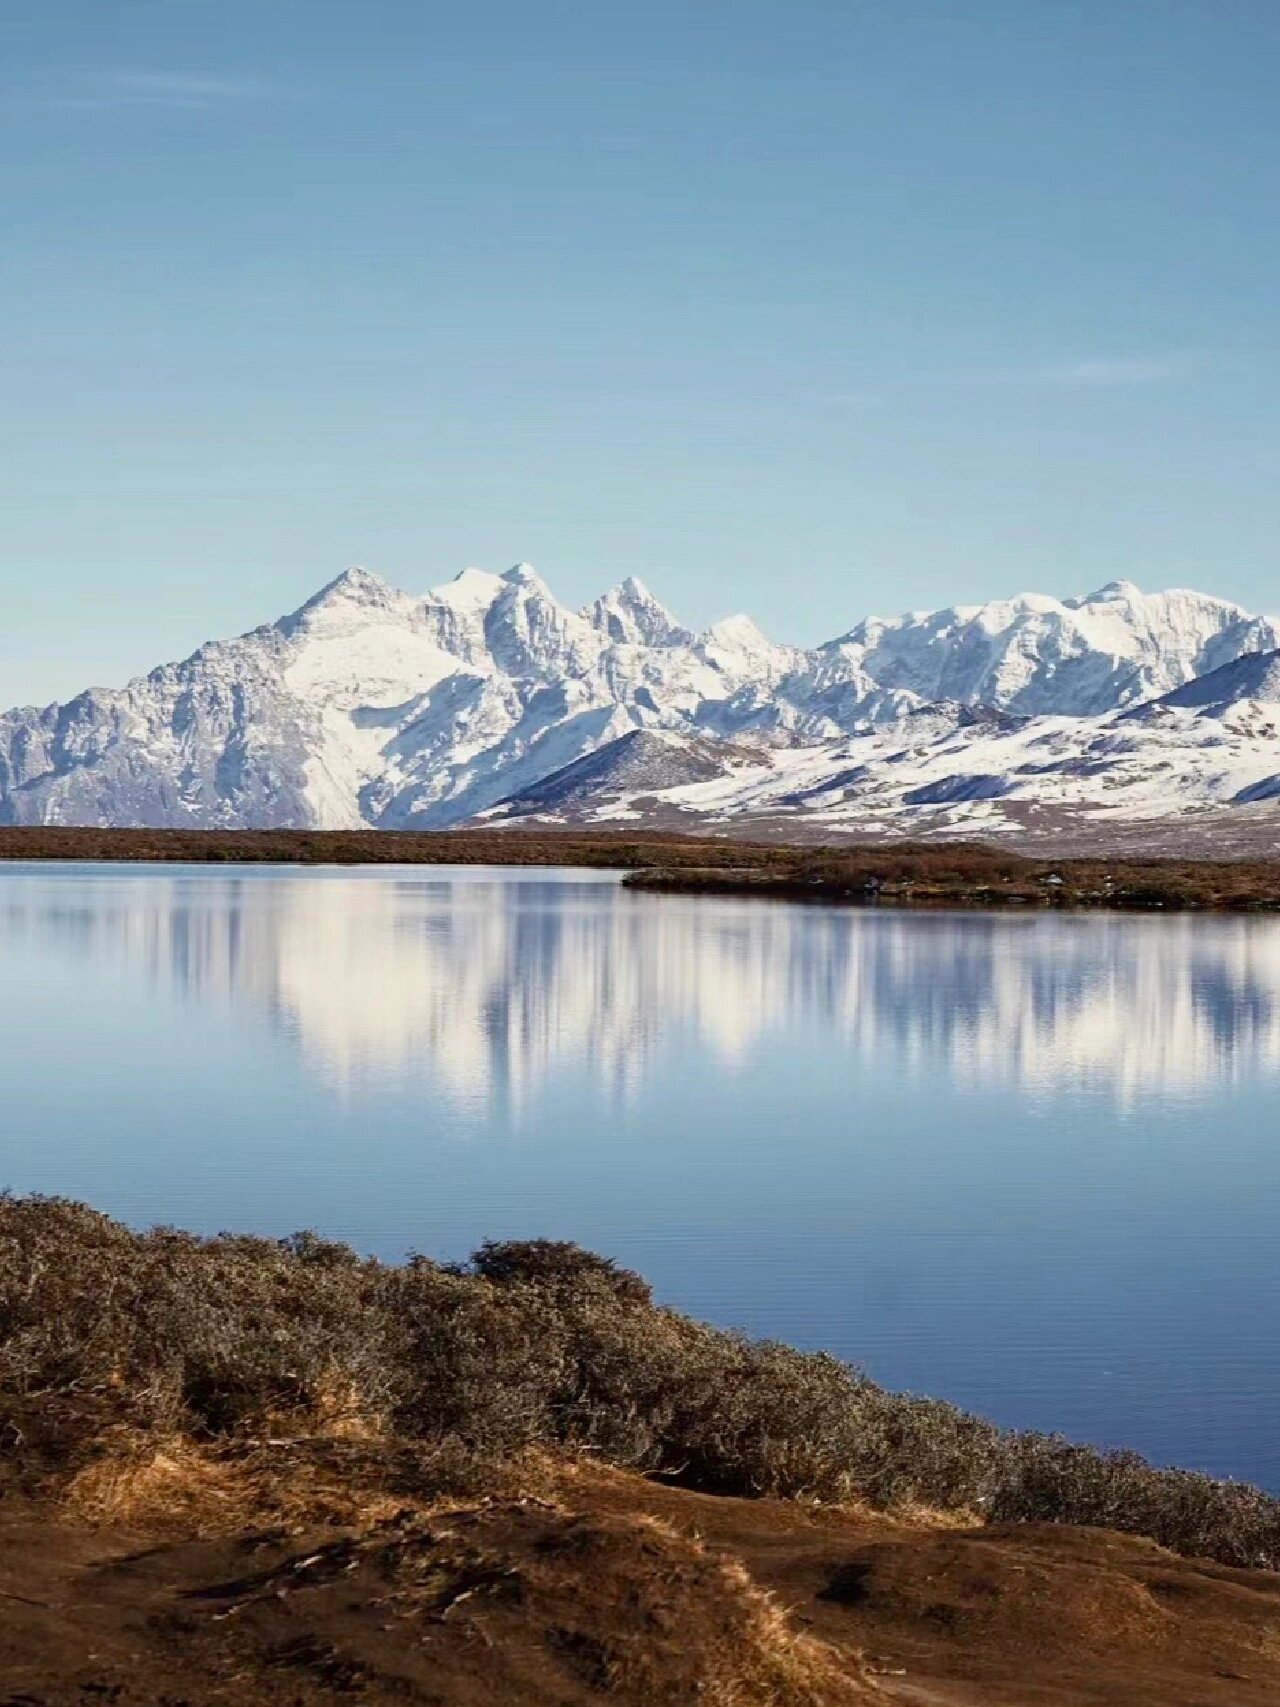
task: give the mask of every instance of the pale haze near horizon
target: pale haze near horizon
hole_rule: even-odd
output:
[[[1190,584],[1261,610],[1280,606],[1276,564],[1277,8],[1269,4],[902,0],[658,0],[643,9],[594,4],[370,4],[13,0],[0,23],[0,184],[6,209],[4,483],[0,705],[42,701],[127,676],[290,610],[351,562],[419,592],[474,562],[496,570],[527,558],[571,606],[633,572],[691,626],[745,609],[776,639],[814,643],[878,613],[1036,591],[1074,595],[1121,576],[1149,588]]]

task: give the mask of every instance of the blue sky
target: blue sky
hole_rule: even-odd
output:
[[[0,13],[0,317],[3,357],[0,703],[46,698],[127,674],[289,609],[350,562],[417,590],[466,565],[533,560],[568,602],[636,571],[689,623],[745,608],[781,639],[818,640],[869,612],[974,600],[1027,588],[1072,593],[1123,575],[1148,586],[1187,583],[1277,609],[1277,354],[1280,7],[1271,0],[548,0],[111,0],[9,0]]]

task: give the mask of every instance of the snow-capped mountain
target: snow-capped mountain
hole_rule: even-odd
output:
[[[797,817],[854,829],[867,822],[926,828],[993,821],[1021,801],[1171,811],[1183,800],[1261,799],[1279,772],[1280,668],[1256,656],[1280,650],[1280,623],[1194,591],[1147,594],[1118,581],[1083,599],[1022,598],[864,622],[810,651],[772,643],[747,616],[731,616],[698,635],[684,628],[632,577],[575,613],[560,604],[533,569],[523,564],[500,576],[472,568],[422,597],[401,592],[363,570],[349,570],[291,615],[112,690],[91,689],[68,703],[0,715],[0,822],[199,826],[437,827],[469,820]]]
[[[862,667],[881,688],[910,692],[918,701],[990,705],[1021,714],[1094,715],[1158,695],[1245,653],[1276,646],[1280,629],[1274,619],[1252,617],[1230,603],[1184,589],[1146,595],[1130,582],[1116,580],[1087,597],[1061,600],[1035,595],[889,620],[869,619],[822,651],[839,655],[854,671]]]

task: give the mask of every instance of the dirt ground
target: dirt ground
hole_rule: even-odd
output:
[[[248,1703],[290,1707],[341,1701],[449,1707],[583,1707],[608,1701],[619,1707],[780,1707],[910,1703],[923,1707],[1271,1707],[1280,1701],[1280,1577],[1177,1558],[1151,1543],[1098,1530],[1033,1525],[962,1528],[775,1501],[717,1498],[650,1483],[627,1473],[565,1464],[535,1498],[511,1498],[296,1532],[89,1524],[62,1506],[14,1494],[0,1501],[0,1704],[4,1707],[204,1707]]]

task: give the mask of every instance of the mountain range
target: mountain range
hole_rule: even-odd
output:
[[[1099,820],[1149,819],[1280,798],[1280,621],[1189,590],[1147,594],[1121,580],[1081,598],[1036,595],[863,622],[807,650],[771,642],[747,616],[732,616],[697,634],[682,626],[632,577],[577,612],[562,606],[528,564],[499,575],[471,568],[425,596],[409,596],[361,568],[348,570],[290,615],[111,690],[92,688],[68,702],[0,714],[0,823],[206,827],[438,828],[461,823],[595,822],[954,834],[1024,828],[1040,814],[1083,813]]]

